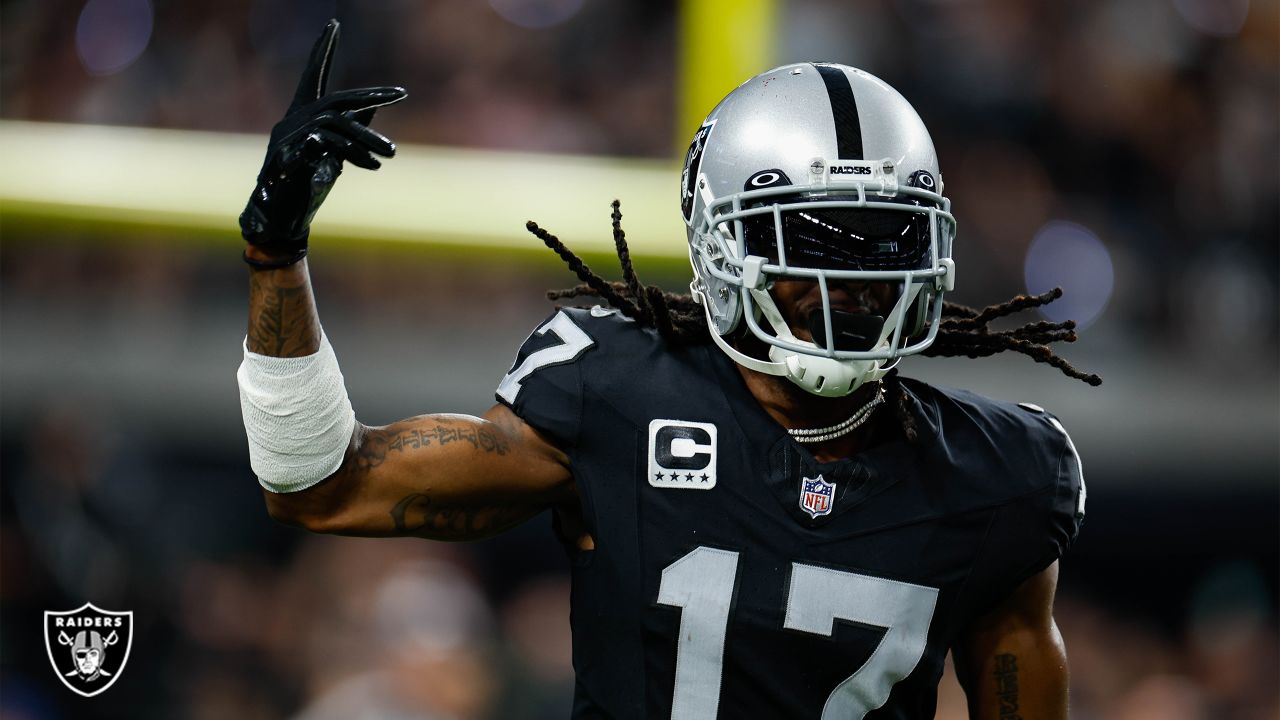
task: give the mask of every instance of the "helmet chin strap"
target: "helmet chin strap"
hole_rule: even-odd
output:
[[[771,374],[782,375],[809,393],[824,397],[842,397],[850,394],[866,383],[881,380],[893,366],[884,367],[885,360],[839,360],[823,356],[802,354],[771,345],[769,352],[772,366],[782,365],[784,372]],[[814,343],[797,338],[783,319],[771,296],[765,289],[750,289],[751,293],[763,315],[780,339],[818,350],[824,350]],[[903,303],[911,302],[919,291],[917,286],[913,292],[904,292],[887,317],[901,320]],[[888,348],[887,341],[898,323],[885,321],[874,349]]]

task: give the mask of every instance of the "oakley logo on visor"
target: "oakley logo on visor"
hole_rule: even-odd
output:
[[[789,186],[793,184],[785,173],[779,169],[768,169],[756,173],[749,177],[744,186],[744,191],[754,190],[772,187]]]

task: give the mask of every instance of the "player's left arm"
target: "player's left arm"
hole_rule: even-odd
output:
[[[978,720],[1065,720],[1068,716],[1068,667],[1065,647],[1052,614],[1058,575],[1057,561],[1028,579],[994,609],[974,623],[952,649],[957,676],[966,694],[970,718]]]

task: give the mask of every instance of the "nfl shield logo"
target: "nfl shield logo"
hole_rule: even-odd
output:
[[[118,612],[99,609],[89,602],[76,610],[44,613],[44,634],[47,652],[56,674],[69,689],[85,697],[92,697],[105,691],[118,679],[128,658],[131,647],[133,623],[132,611]]]
[[[816,479],[802,478],[801,484],[800,507],[813,518],[829,514],[832,510],[835,484],[825,481],[820,474]]]

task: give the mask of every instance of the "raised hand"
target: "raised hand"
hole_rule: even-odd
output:
[[[257,179],[257,184],[239,221],[244,239],[273,259],[267,260],[245,258],[256,266],[279,267],[295,263],[306,255],[310,222],[341,172],[343,160],[372,171],[382,165],[376,156],[391,157],[396,153],[393,141],[368,127],[377,108],[398,102],[408,95],[402,87],[388,86],[354,89],[325,94],[339,33],[339,21],[331,19],[314,46],[294,97],[283,119],[273,127],[264,163]]]

